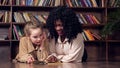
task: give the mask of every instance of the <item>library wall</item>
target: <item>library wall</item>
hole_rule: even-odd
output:
[[[120,38],[119,36],[120,32],[118,31],[114,32],[114,34],[108,36],[108,35],[103,38],[101,34],[101,31],[108,22],[109,14],[111,12],[113,12],[113,10],[119,9],[120,5],[120,0],[0,0],[0,53],[6,52],[7,57],[8,56],[10,56],[11,59],[14,59],[18,50],[19,42],[20,37],[21,37],[24,35],[23,30],[23,28],[26,22],[30,21],[43,22],[40,24],[44,24],[45,25],[47,17],[49,14],[49,12],[57,6],[59,5],[64,6],[62,5],[67,6],[77,13],[76,14],[79,20],[82,25],[83,29],[83,33],[82,34],[84,38],[85,47],[87,51],[88,55],[88,61],[110,61],[108,60],[115,61],[120,61],[120,54],[117,52],[119,52]],[[5,46],[3,45],[7,45],[7,47]],[[112,51],[112,55],[111,53]],[[3,57],[2,55],[1,57]],[[7,49],[4,49],[5,48]]]

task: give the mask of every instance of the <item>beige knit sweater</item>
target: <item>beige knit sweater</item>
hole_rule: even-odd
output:
[[[31,56],[35,57],[33,58],[39,61],[45,61],[45,60],[48,56],[48,51],[47,40],[44,46],[44,49],[40,50],[39,48],[36,52],[34,46],[33,45],[29,39],[28,37],[22,37],[20,40],[19,46],[19,50],[17,55],[16,58],[18,61],[23,62],[27,62],[27,59]]]

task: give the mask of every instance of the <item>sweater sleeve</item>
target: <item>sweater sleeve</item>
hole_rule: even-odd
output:
[[[22,62],[26,62],[29,57],[33,57],[31,56],[33,55],[29,54],[28,49],[28,45],[27,47],[28,43],[26,42],[27,40],[26,41],[24,37],[20,39],[19,48],[19,52],[16,58],[18,61]]]

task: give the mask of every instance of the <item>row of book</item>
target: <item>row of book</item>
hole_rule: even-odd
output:
[[[110,7],[120,7],[120,0],[66,0],[66,5],[69,7],[105,7],[105,2],[107,2],[107,6]]]
[[[9,2],[11,1],[7,0],[0,0],[0,5],[9,5]]]
[[[84,29],[82,33],[84,40],[87,41],[101,40],[102,39],[98,30],[92,29],[94,30]],[[21,27],[17,25],[13,25],[12,32],[12,39],[15,40],[20,40],[20,36],[21,38],[24,34],[23,32],[23,28],[21,28]],[[0,31],[2,31],[0,34],[0,40],[4,40],[8,39],[8,29],[0,29]]]
[[[14,12],[14,19],[16,23],[23,23],[31,21],[37,22],[43,24],[47,23],[46,22],[47,16],[49,15],[41,14],[33,14],[35,13],[31,14],[33,13],[21,12]]]
[[[24,12],[14,12],[14,18],[15,22],[19,23],[20,22],[27,22],[33,20],[37,22],[43,22],[45,25],[46,22],[46,18],[47,20],[48,15],[45,14],[44,16],[44,14],[40,15],[36,15],[35,13],[35,15],[30,13]],[[81,14],[77,14],[77,18],[78,17],[81,24],[100,24],[100,21],[95,15],[91,14],[83,14],[79,13]]]
[[[27,6],[53,6],[64,5],[64,2],[62,1],[65,1],[65,5],[67,5],[69,7],[105,7],[105,2],[107,2],[107,6],[116,7],[116,6],[120,6],[119,1],[120,0],[15,0],[14,3],[14,5],[20,5],[24,6],[22,5]]]
[[[9,4],[24,6],[54,6],[63,5],[67,5],[69,7],[105,7],[105,2],[107,2],[107,6],[110,7],[120,7],[120,0],[0,0],[0,5],[11,5]]]
[[[102,39],[100,35],[100,34],[99,30],[93,29],[84,29],[82,33],[84,40],[87,41],[100,40]],[[13,25],[13,30],[12,28],[13,35],[13,39],[16,40],[20,40],[20,36],[21,37],[24,35],[23,30],[23,28],[18,25]]]
[[[77,14],[77,16],[81,24],[100,24],[100,20],[97,18],[98,17],[92,14],[83,14],[79,13],[81,14]]]
[[[107,1],[107,6],[112,7],[120,7],[120,0],[107,0],[108,2]]]
[[[9,29],[7,28],[0,28],[0,40],[7,40],[8,38],[9,33]]]
[[[45,24],[46,22],[47,16],[49,15],[44,14],[40,14],[38,15],[25,12],[14,12],[14,16],[13,14],[14,18],[14,21],[13,22],[21,23],[22,21],[22,23],[27,22],[33,20],[39,22],[41,22]],[[97,18],[98,17],[92,14],[83,14],[79,13],[78,15],[77,13],[77,17],[78,17],[81,24],[100,24],[101,21]],[[7,11],[0,11],[0,22],[5,22],[3,23],[11,22],[11,12]]]
[[[85,41],[92,41],[97,40],[101,40],[102,38],[100,35],[100,31],[95,29],[84,29],[82,33],[83,37]]]
[[[12,39],[16,40],[20,40],[20,36],[21,37],[24,35],[23,30],[23,28],[18,25],[13,25],[12,32]]]
[[[14,0],[14,3],[12,4],[16,5],[27,6],[54,6],[63,5],[63,0]]]
[[[66,0],[66,5],[70,7],[104,7],[105,0]]]
[[[7,11],[0,11],[0,22],[5,22],[3,23],[11,22],[11,12]]]

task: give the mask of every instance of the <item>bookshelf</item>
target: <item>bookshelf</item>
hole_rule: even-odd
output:
[[[120,39],[114,36],[119,36],[120,33],[118,32],[116,33],[112,36],[113,38],[106,37],[105,39],[101,38],[100,32],[107,22],[109,12],[113,12],[110,10],[114,10],[119,9],[119,7],[118,0],[113,0],[115,1],[109,0],[111,1],[105,0],[1,0],[0,3],[0,36],[2,36],[2,30],[6,29],[5,33],[7,34],[7,37],[1,39],[0,42],[0,48],[7,46],[7,51],[4,50],[7,54],[10,59],[14,59],[18,50],[19,41],[17,36],[16,37],[15,28],[16,26],[16,30],[19,29],[21,34],[25,23],[26,22],[30,20],[41,21],[45,21],[46,18],[50,11],[58,5],[65,5],[74,10],[76,13],[82,25],[84,30],[90,32],[88,33],[91,37],[92,35],[94,39],[90,40],[89,37],[84,37],[85,41],[85,47],[87,51],[88,55],[88,57],[87,61],[120,61],[120,54],[118,53],[120,50],[119,51],[120,45]],[[45,18],[41,20],[41,16]],[[86,33],[84,31],[83,37]],[[20,34],[16,34],[18,35]],[[90,33],[92,34],[89,34]]]

